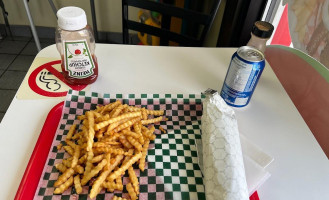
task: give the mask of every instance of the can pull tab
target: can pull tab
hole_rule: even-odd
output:
[[[202,92],[203,95],[210,96],[218,95],[218,91],[210,88],[209,87],[206,91]]]

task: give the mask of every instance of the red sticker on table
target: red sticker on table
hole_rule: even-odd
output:
[[[63,87],[68,87],[74,90],[78,90],[79,91],[87,87],[87,85],[72,85],[66,82],[66,81],[63,75],[59,70],[54,67],[54,65],[61,64],[61,60],[57,60],[55,61],[49,62],[42,65],[36,68],[31,74],[28,79],[28,83],[30,88],[36,93],[43,96],[52,97],[59,97],[66,96],[66,95],[68,91],[63,91]]]

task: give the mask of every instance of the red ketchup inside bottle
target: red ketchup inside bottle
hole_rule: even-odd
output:
[[[64,56],[60,56],[62,57],[62,61],[61,65],[62,73],[67,83],[73,85],[84,85],[91,84],[95,82],[98,76],[98,64],[97,59],[95,55],[92,55],[92,57],[95,67],[93,70],[93,75],[90,76],[85,78],[79,79],[70,77],[69,74],[69,72],[65,70],[64,63]]]

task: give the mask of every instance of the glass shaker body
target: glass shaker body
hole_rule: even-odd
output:
[[[61,56],[61,66],[64,77],[67,83],[74,85],[90,84],[96,81],[98,74],[98,66],[97,59],[95,55],[95,41],[91,27],[87,23],[87,18],[84,10],[77,7],[70,6],[62,8],[57,12],[58,22],[58,26],[56,30],[56,34],[55,39],[57,48]]]
[[[91,27],[87,25],[86,27],[80,30],[70,31],[64,30],[58,27],[56,31],[56,45],[58,50],[61,55],[61,66],[63,74],[68,83],[73,85],[90,84],[95,82],[98,76],[98,66],[97,59],[95,55],[95,41]],[[94,68],[88,70],[92,70],[92,74],[87,74],[87,77],[81,78],[74,77],[70,76],[70,72],[67,65],[69,65],[67,57],[76,57],[82,54],[87,55],[91,58],[86,60],[92,60]],[[86,42],[86,44],[81,47],[86,46],[87,48],[80,49],[81,45],[75,49],[74,46],[76,42]],[[73,47],[68,47],[68,43]]]

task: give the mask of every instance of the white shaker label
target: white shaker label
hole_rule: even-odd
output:
[[[86,78],[94,74],[94,70],[95,66],[92,58],[88,44],[85,40],[76,40],[72,41],[65,41],[63,42],[64,50],[64,62],[65,70],[68,71],[70,77],[81,79]]]

